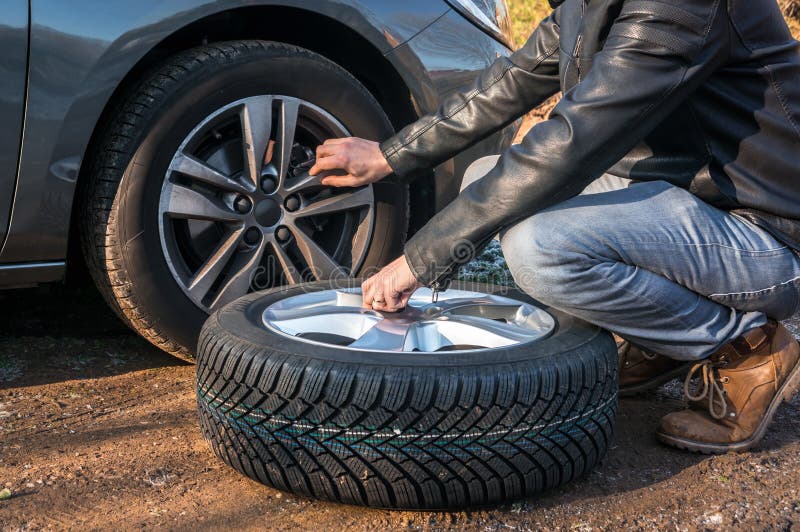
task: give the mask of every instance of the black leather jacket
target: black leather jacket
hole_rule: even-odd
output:
[[[586,185],[606,172],[640,181],[664,180],[686,189],[711,204],[749,218],[795,248],[800,248],[800,44],[792,38],[775,0],[567,0],[539,25],[525,46],[508,58],[500,58],[479,76],[473,85],[446,99],[438,111],[415,122],[380,145],[396,175],[410,179],[510,123],[558,91],[565,93],[549,119],[535,126],[520,144],[508,148],[488,176],[471,185],[406,243],[405,256],[420,281],[431,286],[444,281],[500,229],[579,193]]]

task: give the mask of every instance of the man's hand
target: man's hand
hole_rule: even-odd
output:
[[[326,140],[323,144],[317,147],[315,164],[309,171],[310,175],[316,175],[323,171],[345,171],[346,175],[332,175],[322,178],[322,185],[337,187],[357,187],[375,182],[390,174],[392,170],[382,153],[378,143],[360,138],[351,137]]]
[[[400,256],[375,275],[364,281],[362,285],[363,302],[366,306],[382,312],[396,312],[405,308],[410,297],[415,290],[421,286],[408,265],[404,256]]]

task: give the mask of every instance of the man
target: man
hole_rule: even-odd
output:
[[[793,315],[800,300],[800,53],[774,0],[566,0],[541,24],[521,50],[492,64],[472,86],[448,98],[437,112],[420,119],[380,145],[359,139],[335,139],[320,146],[314,172],[343,169],[345,174],[323,180],[333,186],[359,186],[393,174],[408,180],[511,122],[561,89],[564,96],[549,118],[532,129],[520,144],[506,150],[487,174],[469,186],[408,241],[403,255],[363,284],[365,304],[389,313],[403,307],[412,291],[422,284],[441,288],[467,257],[454,251],[467,244],[479,248],[501,230],[501,245],[516,283],[537,300],[613,331],[631,344],[620,346],[622,392],[648,389],[690,368],[686,389],[691,408],[665,416],[656,434],[663,443],[695,451],[720,452],[750,448],[761,439],[779,404],[800,388],[800,346],[777,320]],[[696,390],[688,384],[692,376],[699,378]]]

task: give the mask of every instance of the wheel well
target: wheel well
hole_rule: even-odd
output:
[[[211,42],[242,39],[271,40],[299,46],[318,53],[341,66],[359,80],[372,94],[384,109],[396,131],[418,118],[408,86],[387,59],[366,39],[350,28],[334,19],[303,9],[276,6],[250,6],[218,13],[194,22],[170,35],[144,56],[121,81],[107,103],[95,127],[83,160],[90,161],[95,155],[103,129],[123,97],[150,70],[170,56],[187,49]],[[429,177],[420,178],[411,189],[411,231],[420,227],[434,214],[435,190],[432,172]],[[82,163],[72,214],[68,254],[68,279],[85,277],[83,259],[76,227],[82,192],[81,184],[85,182],[90,165]],[[272,22],[264,25],[265,19]]]

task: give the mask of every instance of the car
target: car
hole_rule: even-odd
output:
[[[308,174],[317,146],[330,137],[354,136],[381,140],[438,106],[443,97],[469,82],[496,58],[511,53],[505,0],[332,0],[8,0],[0,4],[3,84],[0,105],[3,122],[0,144],[0,222],[4,238],[0,254],[0,287],[11,288],[70,280],[87,270],[104,298],[124,322],[161,349],[180,356],[192,357],[200,329],[208,314],[251,291],[341,276],[361,277],[400,254],[404,240],[458,193],[461,174],[471,162],[509,146],[517,127],[513,124],[409,185],[392,178],[360,189],[329,189]]]

